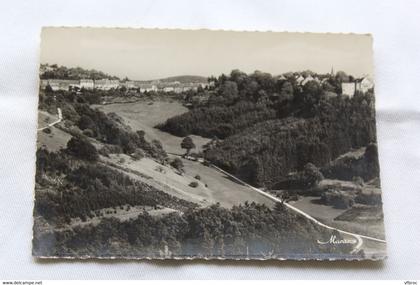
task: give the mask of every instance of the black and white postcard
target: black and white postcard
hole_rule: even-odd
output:
[[[380,260],[386,258],[386,245],[384,229],[376,132],[372,39],[371,35],[189,30],[99,28],[51,28],[42,30],[40,68],[33,240],[33,255],[42,258],[197,259]]]

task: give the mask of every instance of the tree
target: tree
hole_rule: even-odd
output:
[[[67,151],[71,154],[79,158],[90,161],[97,161],[99,157],[96,149],[87,139],[80,137],[72,137],[67,144]]]
[[[169,164],[173,167],[179,171],[183,171],[184,166],[182,160],[178,158],[176,158]]]
[[[221,94],[226,100],[230,102],[238,98],[238,87],[236,82],[232,81],[226,81],[223,85],[221,89]]]
[[[309,188],[314,186],[319,182],[324,179],[323,175],[320,171],[315,165],[311,163],[307,163],[304,167],[304,169],[302,175],[302,180],[304,184],[304,186]]]
[[[94,121],[90,117],[86,115],[82,115],[79,120],[78,123],[79,128],[82,130],[89,129],[93,130],[96,129],[96,126]]]
[[[198,187],[199,184],[195,181],[194,181],[190,183],[189,186],[194,188]]]
[[[192,138],[187,136],[187,137],[184,138],[181,143],[181,148],[186,149],[186,154],[184,155],[189,155],[190,151],[196,147],[192,139]]]
[[[284,199],[282,199],[282,202],[276,202],[274,207],[274,211],[277,213],[281,213],[285,211]]]
[[[284,82],[281,88],[280,95],[280,101],[289,101],[293,99],[293,86],[289,81],[285,81],[287,82]]]
[[[345,82],[349,82],[350,80],[349,76],[343,71],[338,71],[336,74],[336,80],[340,83]]]
[[[46,88],[45,86],[45,92],[48,93],[48,94],[53,92],[53,90],[50,84],[47,84]]]

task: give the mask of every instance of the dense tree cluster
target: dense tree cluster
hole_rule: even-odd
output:
[[[263,104],[256,104],[252,102],[242,101],[232,106],[220,106],[202,107],[193,109],[189,112],[168,119],[164,124],[156,126],[162,130],[181,137],[193,134],[209,137],[215,136],[222,139],[234,134],[259,122],[275,118],[277,112]]]
[[[44,256],[81,256],[86,255],[103,257],[108,256],[133,256],[140,257],[145,256],[168,257],[172,255],[181,256],[202,256],[207,257],[218,256],[230,258],[249,257],[280,257],[300,258],[299,253],[311,254],[313,256],[328,254],[330,258],[340,254],[348,254],[352,247],[351,245],[331,245],[327,247],[317,244],[316,239],[330,239],[331,231],[319,227],[310,221],[281,207],[277,207],[273,210],[264,205],[252,203],[234,207],[230,210],[216,205],[206,208],[188,210],[182,215],[175,213],[160,217],[154,217],[146,213],[140,214],[137,218],[122,222],[115,219],[104,219],[95,227],[88,226],[76,228],[72,230],[50,233],[34,237],[34,251]]]
[[[374,98],[371,92],[364,94],[358,93],[352,98],[341,95],[341,83],[355,80],[343,72],[339,72],[335,75],[316,75],[317,80],[312,80],[302,85],[297,82],[297,76],[316,76],[310,70],[299,74],[285,74],[280,77],[274,77],[266,73],[258,72],[248,75],[235,69],[229,76],[224,75],[210,79],[216,84],[207,103],[194,107],[187,113],[168,119],[165,124],[157,126],[163,130],[179,136],[194,134],[223,140],[209,146],[204,153],[205,158],[254,185],[270,187],[283,179],[290,171],[302,171],[307,162],[321,168],[340,155],[354,148],[358,148],[376,142]],[[368,176],[373,176],[377,171],[371,168],[362,170],[369,172]],[[373,166],[376,158],[368,165]]]
[[[347,156],[336,160],[323,167],[322,170],[326,178],[332,178],[344,180],[352,180],[354,177],[358,177],[362,179],[362,181],[368,181],[374,178],[379,177],[379,173],[378,152],[376,144],[371,143],[367,146],[363,155],[359,157]]]
[[[106,144],[116,146],[124,153],[129,154],[135,154],[140,149],[148,156],[155,158],[162,161],[166,159],[167,155],[160,142],[156,140],[149,142],[145,139],[143,131],[134,132],[131,128],[126,125],[121,117],[114,113],[107,114],[90,106],[93,103],[99,103],[104,91],[97,90],[93,91],[86,90],[79,94],[75,92],[68,91],[40,92],[39,108],[46,110],[52,113],[56,113],[56,108],[61,108],[67,126],[74,126],[83,131],[83,134]],[[69,131],[70,127],[65,130]]]
[[[123,153],[131,154],[135,152],[137,148],[143,149],[145,153],[152,157],[164,159],[166,155],[159,141],[153,141],[150,143],[144,139],[144,132],[134,132],[122,122],[122,118],[115,114],[106,114],[98,110],[90,108],[87,104],[75,104],[75,110],[80,117],[75,124],[82,130],[91,130],[94,138],[108,144],[120,146]]]
[[[335,98],[322,103],[319,107],[317,116],[310,118],[302,118],[290,117],[283,119],[266,121],[258,124],[226,139],[205,152],[205,157],[216,164],[256,185],[262,185],[271,186],[290,172],[300,170],[309,162],[319,167],[324,166],[338,156],[354,148],[358,148],[376,141],[374,113],[370,106],[359,104],[358,98],[348,99]],[[369,94],[365,98],[369,100]]]
[[[99,157],[98,153],[96,149],[86,138],[80,136],[78,137],[72,137],[67,144],[67,148],[66,150],[71,154],[81,159],[87,160],[90,161],[97,161]]]
[[[89,70],[80,67],[72,68],[68,68],[64,66],[59,66],[55,64],[49,65],[41,65],[41,70],[48,69],[40,73],[40,79],[67,79],[71,80],[90,79],[96,80],[101,79],[119,79],[118,77],[109,75],[105,73],[93,69]]]

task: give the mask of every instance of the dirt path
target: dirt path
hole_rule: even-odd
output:
[[[62,112],[60,108],[57,108],[58,115],[58,119],[55,121],[51,123],[44,127],[38,128],[37,131],[41,131],[48,128],[53,126],[62,121]],[[39,112],[41,112],[40,110]]]

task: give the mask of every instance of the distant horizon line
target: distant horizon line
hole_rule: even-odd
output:
[[[229,73],[222,72],[217,75],[212,74],[212,75],[187,74],[181,74],[165,76],[157,78],[151,79],[134,79],[127,76],[126,75],[122,76],[114,75],[99,69],[80,66],[70,66],[54,63],[42,63],[41,61],[40,65],[46,65],[50,66],[55,65],[68,68],[79,68],[87,70],[92,70],[103,73],[109,76],[120,78],[118,79],[123,80],[126,78],[131,81],[156,81],[176,77],[191,76],[207,78],[213,77],[217,78],[222,75],[229,75],[232,71],[237,70],[241,71],[248,75],[250,75],[258,71],[264,73],[268,73],[274,77],[283,75],[289,73],[296,73],[311,72],[318,75],[324,75],[331,74],[331,72],[321,72],[323,73],[316,72],[310,69],[301,70],[297,71],[289,71],[280,73],[276,73],[276,74],[256,69],[252,72],[249,73],[237,68],[232,68]],[[357,78],[372,77],[372,75],[367,73],[362,75],[356,76],[350,74],[343,70],[334,71],[334,75],[341,71],[352,77]]]

